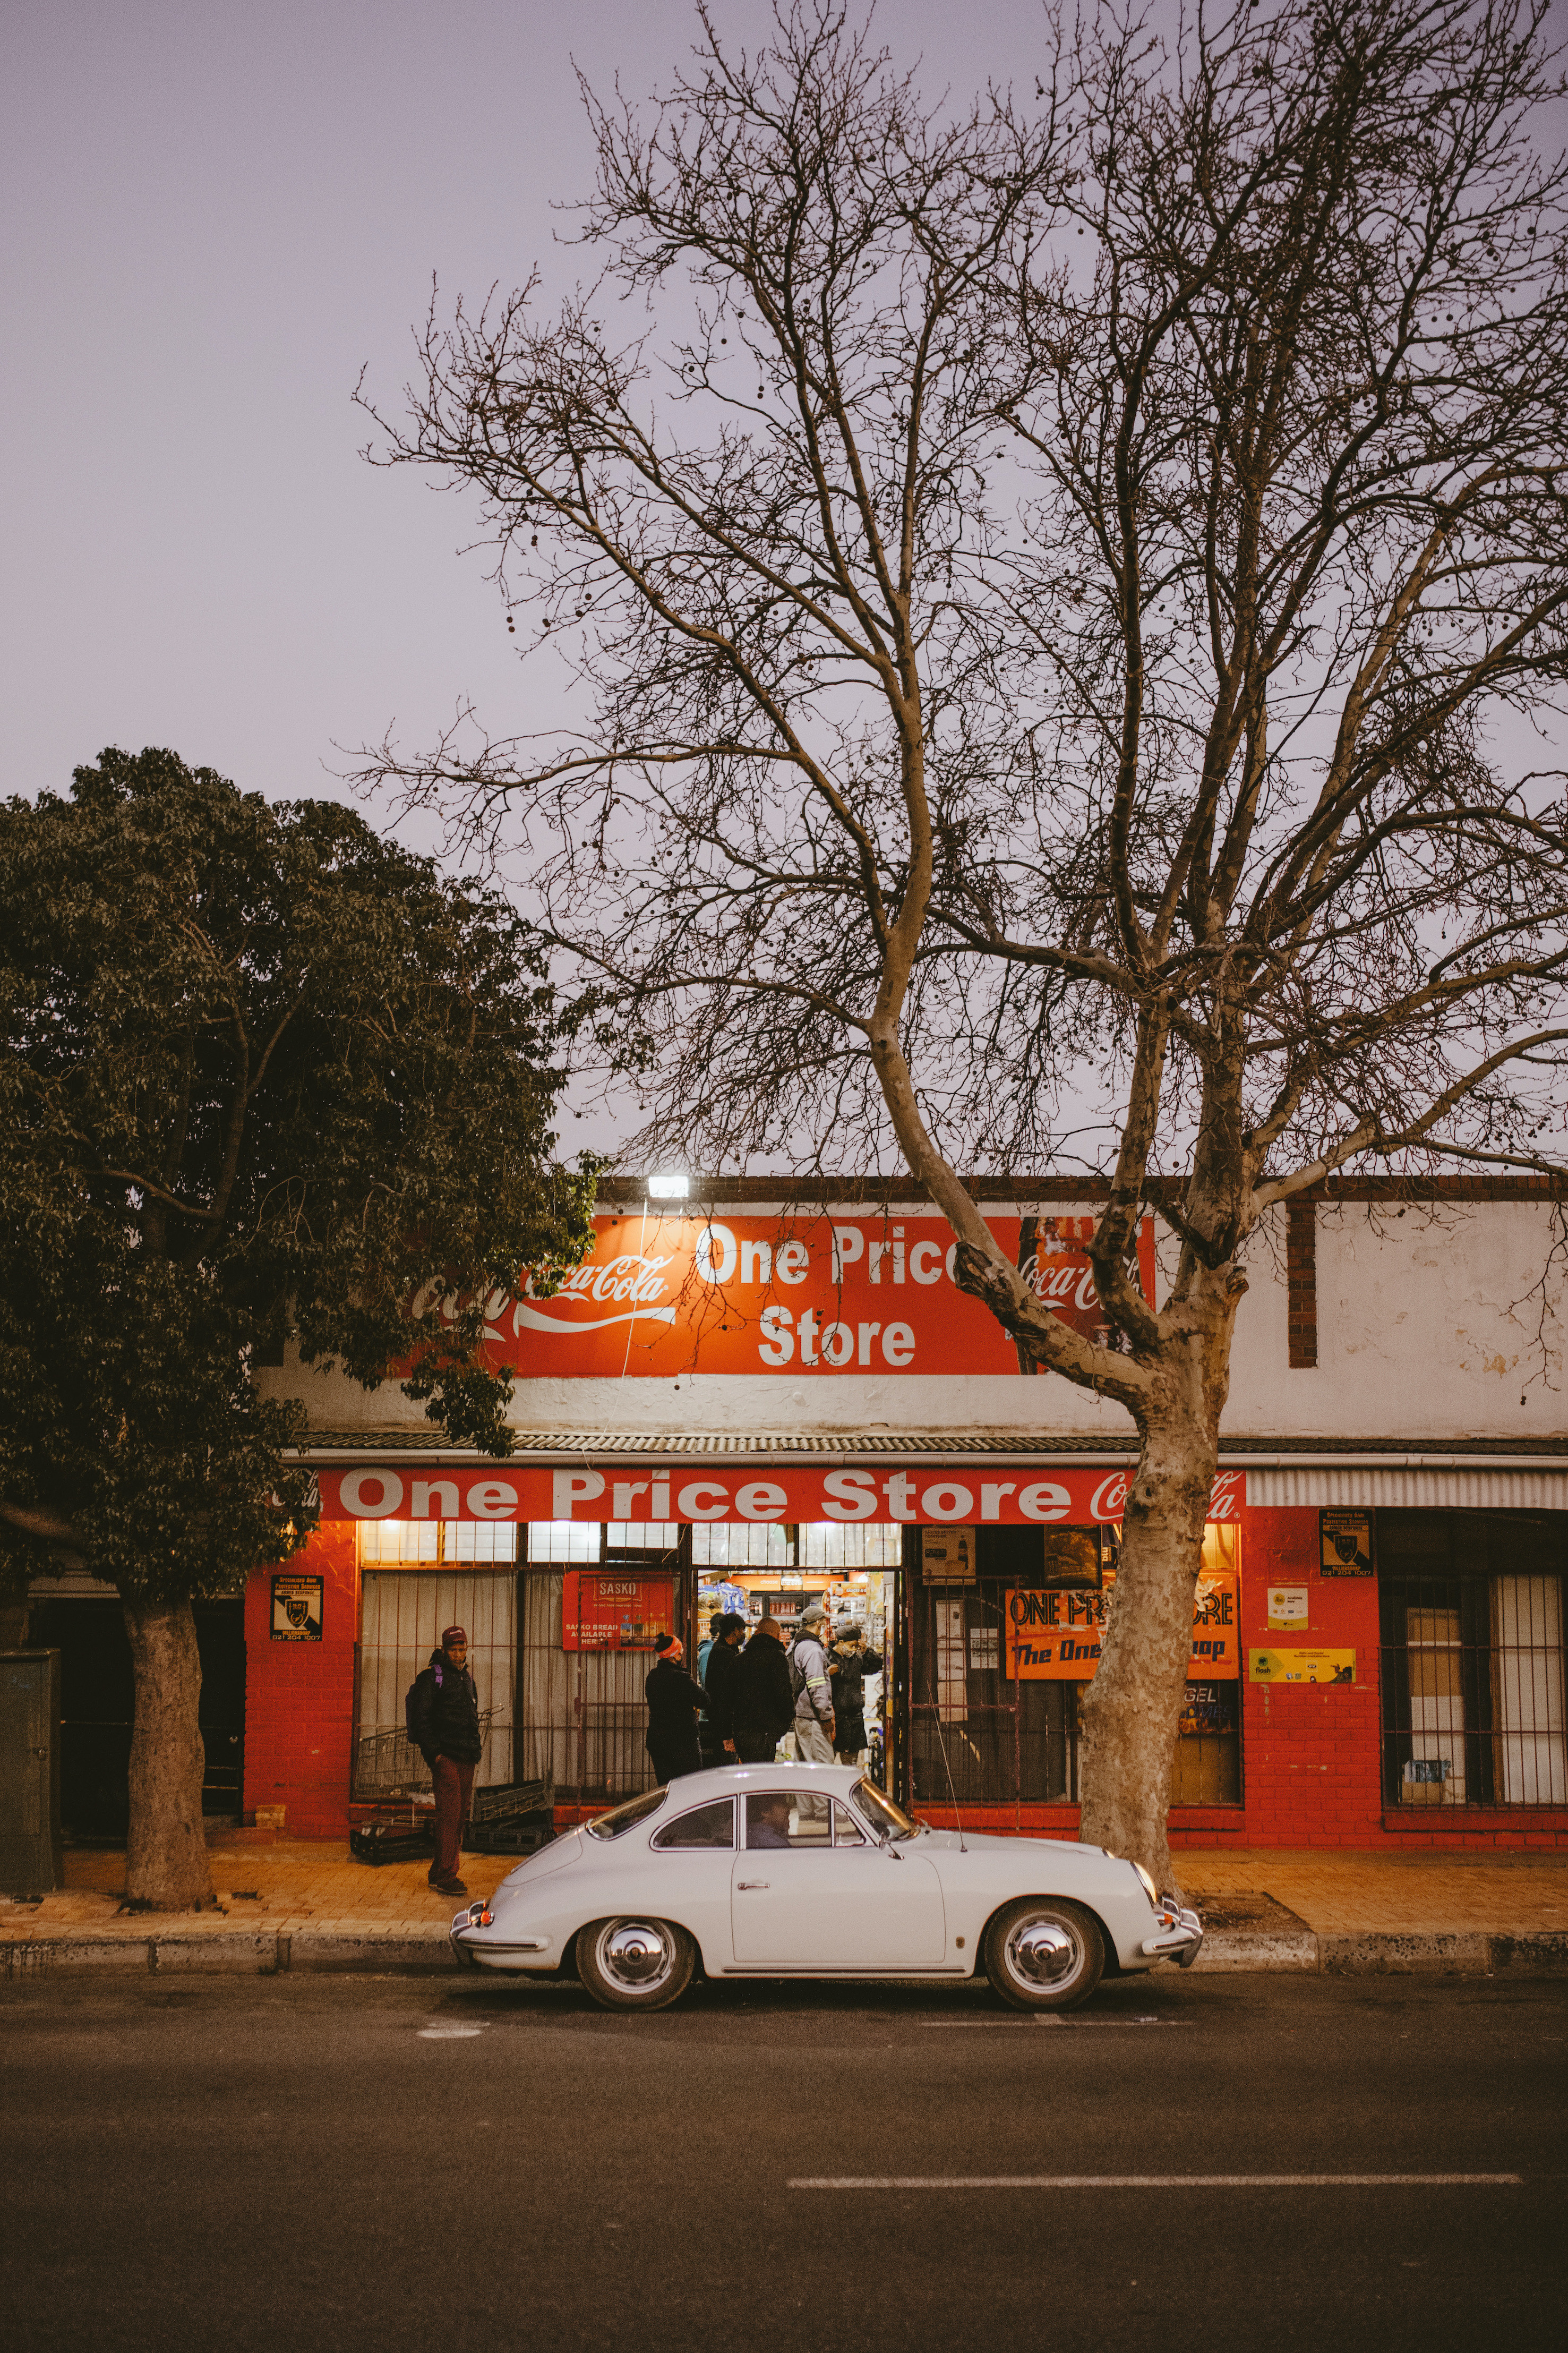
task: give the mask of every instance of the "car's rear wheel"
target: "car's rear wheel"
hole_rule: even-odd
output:
[[[1089,1913],[1069,1901],[1048,1898],[1028,1898],[1007,1906],[992,1921],[983,1950],[986,1972],[993,1988],[1010,2004],[1024,2010],[1067,2010],[1088,2000],[1100,1981],[1104,1967],[1104,1941],[1099,1924]]]
[[[665,1921],[622,1918],[594,1922],[580,1931],[576,1942],[577,1968],[583,1984],[596,2001],[612,2010],[658,2010],[673,2003],[689,1986],[695,1968],[696,1947],[689,1933],[678,1926]]]

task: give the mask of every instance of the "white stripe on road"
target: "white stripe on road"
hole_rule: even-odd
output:
[[[418,2039],[466,2039],[479,2036],[484,2030],[479,2025],[451,2025],[442,2024],[430,2026],[418,2031]]]
[[[942,2031],[968,2030],[994,2031],[1037,2027],[1079,2030],[1083,2028],[1157,2024],[1169,2028],[1187,2028],[1193,2021],[1158,2016],[1107,2017],[1086,2018],[1050,2012],[1037,2012],[1026,2017],[1013,2019],[984,2018],[928,2019],[919,2022],[926,2029]]]
[[[1175,2176],[824,2177],[790,2179],[790,2189],[861,2190],[871,2189],[1067,2189],[1354,2187],[1375,2186],[1521,2186],[1525,2178],[1517,2173],[1365,2174],[1228,2174]]]

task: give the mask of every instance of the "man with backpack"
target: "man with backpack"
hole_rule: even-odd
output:
[[[468,1667],[466,1630],[455,1624],[443,1630],[439,1648],[411,1687],[405,1704],[407,1736],[431,1769],[436,1802],[437,1850],[427,1883],[444,1895],[464,1895],[468,1891],[458,1873],[462,1828],[469,1809],[474,1775],[482,1752],[476,1683]]]

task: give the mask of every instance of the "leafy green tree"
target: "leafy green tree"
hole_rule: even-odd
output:
[[[198,1905],[211,1894],[201,1816],[200,1680],[191,1598],[237,1590],[257,1565],[287,1558],[303,1541],[315,1514],[311,1475],[289,1458],[305,1437],[301,1409],[260,1395],[252,1370],[292,1336],[305,1363],[333,1360],[369,1388],[398,1366],[406,1389],[451,1436],[504,1455],[511,1367],[489,1367],[479,1354],[485,1297],[525,1266],[549,1271],[577,1261],[591,1240],[592,1176],[562,1170],[548,1123],[562,1083],[557,1011],[533,936],[505,903],[377,837],[356,813],[331,803],[269,803],[165,751],[109,752],[75,774],[71,796],[0,804],[0,1514],[12,1565],[72,1554],[121,1591],[135,1673],[128,1895],[163,1909]]]

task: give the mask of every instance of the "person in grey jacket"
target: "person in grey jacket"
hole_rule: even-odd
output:
[[[824,1641],[826,1624],[824,1609],[815,1603],[803,1613],[792,1658],[802,1682],[795,1701],[794,1729],[798,1757],[802,1762],[835,1763],[835,1712],[827,1651]]]

